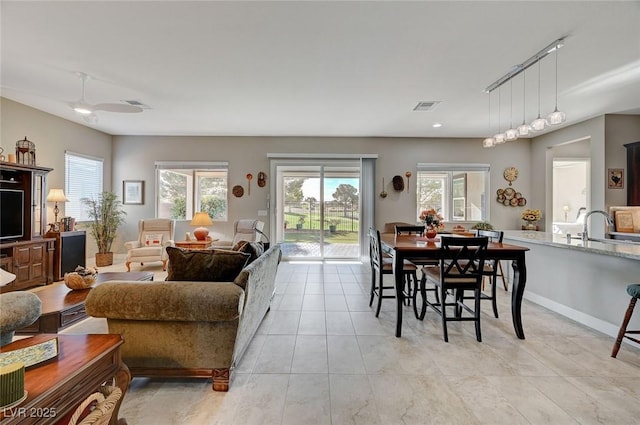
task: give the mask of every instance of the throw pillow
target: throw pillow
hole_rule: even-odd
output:
[[[232,249],[233,251],[237,251],[249,254],[250,256],[247,264],[250,264],[252,262],[264,253],[264,249],[263,244],[259,242],[239,241]]]
[[[175,247],[166,247],[169,260],[167,280],[172,281],[201,281],[224,282],[232,282],[245,266],[249,258],[249,254],[239,252],[223,250],[185,250]]]
[[[162,243],[163,234],[161,233],[159,234],[146,234],[145,237],[145,246],[160,246]]]

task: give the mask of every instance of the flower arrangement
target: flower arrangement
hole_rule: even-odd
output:
[[[433,209],[424,210],[420,213],[419,220],[423,222],[427,226],[432,226],[439,229],[443,229],[445,227],[442,221],[443,219],[441,215],[439,214]]]
[[[522,212],[521,217],[524,221],[531,222],[535,222],[540,221],[542,216],[542,212],[538,209],[527,209]]]

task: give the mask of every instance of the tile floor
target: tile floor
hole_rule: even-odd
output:
[[[449,324],[449,343],[443,343],[440,321],[431,310],[424,322],[417,321],[407,307],[402,339],[394,336],[394,300],[384,300],[380,317],[376,319],[368,304],[369,266],[359,264],[302,264],[282,263],[278,273],[277,294],[271,309],[236,371],[228,393],[213,392],[207,380],[165,380],[134,378],[120,412],[130,425],[198,424],[241,425],[264,424],[509,424],[640,424],[640,350],[624,345],[616,360],[609,357],[613,339],[526,301],[523,306],[523,322],[527,340],[518,340],[514,335],[509,308],[510,294],[499,288],[499,320],[493,317],[490,306],[484,302],[482,322],[483,343],[476,342],[472,322]],[[89,319],[65,331],[69,333],[106,332],[106,323],[101,319]],[[155,279],[164,279],[164,274],[159,270]]]

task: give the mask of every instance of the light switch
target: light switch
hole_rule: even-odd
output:
[[[266,216],[268,215],[268,211],[266,210],[258,210],[258,216]]]

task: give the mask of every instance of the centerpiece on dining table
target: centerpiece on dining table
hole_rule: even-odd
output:
[[[425,236],[430,239],[435,238],[439,229],[444,229],[443,217],[439,214],[433,209],[424,210],[420,213],[419,220],[424,224],[425,228]]]

